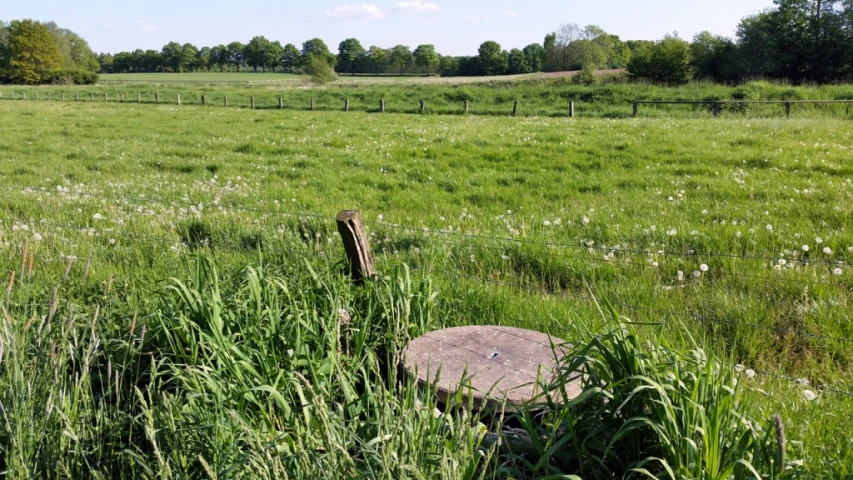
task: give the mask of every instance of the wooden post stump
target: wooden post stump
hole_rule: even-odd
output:
[[[156,93],[155,91],[155,103],[159,103],[159,93]]]
[[[785,106],[786,117],[789,117],[790,115],[791,103],[786,101]]]
[[[228,99],[227,95],[225,96],[224,97],[224,106],[227,107],[228,107]]]
[[[312,96],[310,103],[310,110],[313,111],[315,110],[315,100]]]
[[[138,103],[142,103],[141,93],[138,93],[137,96],[137,101]]]
[[[347,112],[349,111],[350,107],[350,103],[349,99],[345,99],[344,111]]]
[[[518,107],[518,101],[514,101],[512,112],[512,116],[516,116],[517,115]]]
[[[575,108],[574,101],[570,101],[569,104],[569,116],[570,118],[574,118],[575,116]]]
[[[466,116],[469,112],[469,100],[465,100],[464,103],[464,114],[466,114]]]
[[[104,95],[105,102],[108,102],[108,95],[106,92]]]
[[[255,101],[254,96],[251,96],[250,99],[251,105],[251,109],[254,110],[255,108]]]
[[[180,94],[177,94],[177,105],[181,105],[181,99]]]
[[[284,107],[283,100],[283,97],[279,97],[278,100],[278,107],[281,111]]]
[[[385,111],[385,103],[384,99],[380,99],[380,113],[384,113]]]
[[[638,112],[638,102],[634,102],[633,105],[633,117],[636,117]]]
[[[203,106],[206,105],[206,97],[205,95],[201,95],[201,103]]]
[[[125,97],[124,93],[121,93],[120,98],[120,102],[123,103],[125,102]]]
[[[425,108],[426,104],[424,100],[421,100],[420,103],[420,110],[422,113],[425,112]]]
[[[338,230],[341,236],[351,268],[351,274],[353,281],[357,284],[362,284],[365,278],[375,278],[374,260],[370,250],[361,215],[360,210],[347,210],[339,213],[336,218]]]

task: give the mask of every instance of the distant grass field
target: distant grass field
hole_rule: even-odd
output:
[[[183,105],[200,105],[204,94],[208,107],[222,107],[227,95],[229,107],[248,108],[254,96],[256,109],[277,109],[280,96],[286,110],[309,110],[313,98],[316,110],[341,112],[347,99],[352,111],[377,112],[382,98],[389,113],[420,113],[420,102],[425,101],[425,114],[463,114],[465,101],[469,100],[469,112],[474,115],[509,116],[517,100],[519,116],[566,117],[569,112],[569,102],[575,102],[575,114],[580,117],[626,118],[632,116],[632,102],[636,100],[702,101],[725,100],[754,101],[779,100],[853,100],[853,85],[804,86],[798,87],[759,82],[734,87],[704,83],[693,83],[676,88],[637,83],[620,83],[591,86],[573,85],[570,78],[531,77],[524,79],[467,79],[470,83],[439,83],[446,79],[423,79],[425,83],[404,84],[392,79],[374,83],[357,77],[352,84],[342,83],[319,88],[300,82],[270,85],[209,85],[172,83],[106,84],[82,87],[54,86],[30,87],[0,86],[3,100],[21,99],[60,100],[72,101],[77,94],[80,102],[104,102],[118,102],[124,94],[126,102],[136,102],[138,97],[145,104],[154,104],[158,95],[160,103],[175,104],[179,94]],[[712,118],[712,105],[642,105],[638,114],[643,117],[682,118]],[[853,103],[829,104],[793,104],[790,116],[853,119]],[[758,105],[726,104],[721,113],[722,118],[785,117],[785,106],[780,104]]]
[[[303,75],[285,73],[259,72],[188,72],[186,73],[137,73],[103,74],[99,75],[100,80],[106,82],[144,82],[157,83],[180,82],[229,82],[270,81],[274,80],[291,81],[298,81]]]
[[[434,399],[396,376],[395,363],[407,339],[436,328],[472,324],[512,325],[541,330],[584,345],[610,324],[589,297],[606,298],[633,323],[637,336],[602,344],[625,356],[637,376],[681,388],[745,365],[734,380],[713,384],[740,397],[736,407],[703,398],[684,401],[755,419],[755,424],[735,418],[732,429],[754,426],[764,439],[766,421],[780,411],[787,430],[789,470],[776,478],[848,478],[853,472],[849,421],[853,398],[817,388],[821,384],[846,392],[853,383],[853,228],[853,128],[843,119],[589,119],[438,116],[204,108],[196,106],[3,101],[0,143],[0,270],[9,273],[0,380],[3,464],[21,476],[221,477],[268,478],[337,472],[349,477],[473,478],[511,472],[518,479],[566,472],[607,479],[633,449],[617,445],[601,472],[587,465],[600,434],[578,440],[563,428],[594,428],[582,411],[554,406],[540,423],[522,416],[512,420],[548,442],[525,451],[485,446],[481,432],[497,420],[450,411],[433,418]],[[352,207],[362,209],[380,272],[379,280],[359,290],[348,283],[333,214]],[[650,440],[649,455],[687,456],[708,426],[688,427],[669,453],[657,451],[665,440]],[[631,386],[619,400],[588,401],[612,413],[612,404],[645,397]],[[702,466],[684,459],[679,478],[707,478]],[[704,353],[658,357],[657,346]],[[695,373],[708,354],[724,365]],[[757,456],[726,443],[765,472]],[[658,438],[659,430],[640,430],[638,439]],[[637,415],[661,406],[652,399]]]

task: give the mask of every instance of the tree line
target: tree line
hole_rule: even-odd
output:
[[[31,20],[16,20],[9,23],[0,21],[0,83],[36,84],[41,83],[95,83],[100,65],[96,56],[84,39],[72,31],[60,27],[54,22],[41,23]]]

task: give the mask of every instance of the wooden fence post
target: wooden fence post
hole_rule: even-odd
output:
[[[350,105],[349,99],[345,99],[344,111],[347,112],[349,111]]]
[[[90,101],[94,101],[94,97],[93,93],[90,93]]]
[[[359,285],[363,284],[365,278],[375,278],[375,268],[367,237],[359,210],[341,211],[336,218],[339,233],[342,239],[351,269],[351,275],[354,282]]]
[[[790,115],[791,104],[790,102],[786,102],[785,105],[786,117],[789,117]]]
[[[466,116],[469,112],[469,100],[465,100],[464,103],[464,114],[466,114]]]
[[[203,106],[206,105],[206,97],[205,95],[201,95],[201,103]]]
[[[26,100],[26,92],[22,92],[22,99]]]
[[[315,100],[312,96],[310,103],[310,110],[313,111],[315,110]]]
[[[224,106],[227,107],[228,107],[228,96],[226,96],[228,95],[224,96]]]
[[[177,105],[181,105],[181,99],[180,94],[177,94]]]
[[[35,95],[34,98],[36,100],[38,100],[39,99],[38,94],[38,92],[37,92],[33,95]]]
[[[380,113],[384,113],[385,111],[385,103],[384,99],[380,99]]]
[[[159,103],[159,93],[156,93],[155,91],[155,103]]]
[[[570,101],[569,106],[569,117],[574,119],[575,115],[574,101]]]
[[[104,95],[105,100],[103,101],[108,102],[108,95],[106,92]]]
[[[422,113],[425,112],[425,108],[426,104],[424,100],[421,100],[420,103],[420,110]]]
[[[279,105],[278,107],[280,110],[284,108],[283,99],[283,97],[279,97],[278,99]]]
[[[64,101],[65,101],[65,96],[64,92],[61,92],[61,100]]]
[[[633,117],[636,117],[638,112],[638,102],[633,102]]]
[[[251,109],[254,110],[255,108],[255,101],[254,96],[252,96],[250,97]]]
[[[122,93],[120,95],[120,102],[123,103],[125,102],[125,95],[126,94]]]
[[[79,101],[79,93],[75,92],[75,101]]]
[[[51,92],[48,92],[48,101],[52,100],[51,99]]]
[[[138,93],[137,96],[137,102],[140,103],[142,102],[141,95],[141,93]]]
[[[518,100],[514,101],[512,112],[512,116],[516,116],[517,115],[518,107]]]
[[[713,115],[714,117],[718,117],[720,112],[720,103],[718,102],[714,102],[713,107]]]

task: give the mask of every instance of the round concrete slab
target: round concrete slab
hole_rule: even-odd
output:
[[[404,353],[404,366],[409,374],[416,376],[421,385],[432,385],[438,377],[437,389],[440,399],[445,402],[453,398],[457,391],[463,392],[463,405],[467,403],[469,390],[475,409],[500,407],[506,398],[507,407],[511,409],[528,403],[543,391],[543,386],[550,383],[556,370],[557,359],[566,353],[565,341],[539,332],[509,327],[489,326],[467,326],[435,331],[413,340]],[[581,392],[580,379],[568,383],[565,389],[569,399],[576,398]],[[460,384],[467,374],[467,380],[460,390]]]

